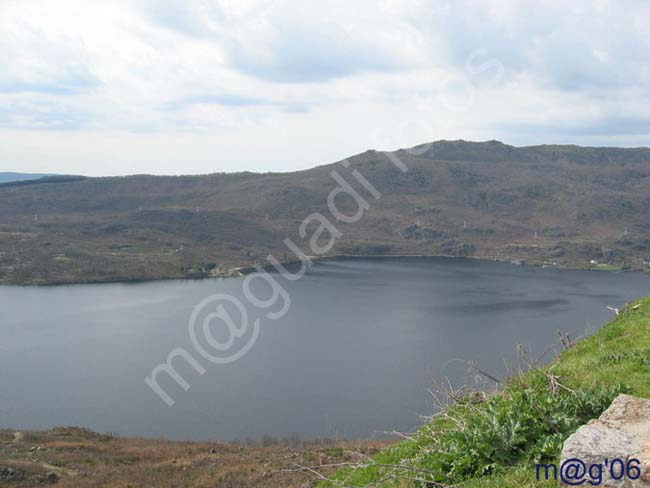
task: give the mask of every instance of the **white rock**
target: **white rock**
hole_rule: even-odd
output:
[[[563,447],[559,472],[566,460],[577,459],[585,463],[586,469],[583,486],[598,486],[615,488],[650,488],[650,400],[643,399],[627,395],[619,395],[601,417],[581,427],[573,435],[568,438]],[[633,478],[640,472],[638,479],[632,479],[625,474],[621,479],[612,479],[612,462],[615,458],[621,461],[615,461],[613,474],[616,478],[620,477],[622,464],[637,468],[630,471]],[[560,482],[560,486],[577,486],[579,480],[572,480],[573,485],[567,479],[567,483]]]

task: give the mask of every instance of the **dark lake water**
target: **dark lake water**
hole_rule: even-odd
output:
[[[575,338],[593,332],[614,316],[606,307],[650,294],[650,277],[635,274],[541,269],[499,263],[442,259],[358,260],[319,262],[305,277],[292,283],[276,276],[291,297],[291,308],[280,320],[261,320],[259,338],[245,355],[230,364],[212,364],[197,353],[188,335],[188,320],[196,305],[214,293],[230,294],[246,302],[240,278],[211,280],[46,287],[0,287],[0,428],[39,429],[60,425],[80,425],[101,432],[181,439],[240,439],[270,436],[331,437],[370,437],[391,430],[408,431],[420,425],[421,416],[431,414],[436,407],[429,390],[435,387],[433,379],[448,379],[455,387],[472,380],[464,359],[501,378],[516,365],[518,343],[537,356],[557,342],[557,329]],[[177,370],[190,386],[186,392],[167,376],[159,381],[177,402],[170,408],[143,381],[172,349],[181,347],[190,352],[206,371],[202,376],[180,358]],[[261,297],[270,295],[267,285],[254,281]],[[248,307],[251,319],[261,313],[254,307]]]

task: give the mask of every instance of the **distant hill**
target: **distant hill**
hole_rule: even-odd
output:
[[[650,258],[650,148],[603,148],[551,145],[516,147],[497,142],[441,141],[391,153],[368,151],[349,158],[346,165],[336,163],[294,173],[243,173],[177,177],[139,175],[127,177],[92,178],[68,177],[47,179],[47,184],[0,184],[0,283],[40,283],[168,278],[223,273],[234,267],[262,263],[269,252],[281,261],[295,258],[282,241],[288,236],[307,254],[315,254],[308,243],[317,225],[314,221],[299,234],[302,219],[317,211],[330,220],[341,234],[327,255],[451,255],[520,261],[561,266],[628,267],[642,269]],[[361,195],[370,207],[356,223],[338,222],[328,206],[328,195],[340,185],[332,175],[333,169]],[[335,201],[341,212],[349,216],[358,210],[354,200],[338,191]],[[381,194],[379,200],[360,183],[359,174]],[[396,157],[409,168],[405,174],[392,162]]]
[[[40,178],[47,176],[52,176],[48,174],[25,173],[7,172],[0,172],[0,183],[5,183],[9,182],[18,181],[32,180]]]

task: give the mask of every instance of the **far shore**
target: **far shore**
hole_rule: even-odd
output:
[[[488,262],[496,262],[529,267],[606,272],[635,272],[650,274],[650,267],[640,268],[636,267],[627,269],[621,265],[613,265],[603,264],[597,265],[572,263],[568,264],[552,263],[543,263],[521,259],[510,259],[501,257],[476,255],[460,256],[440,254],[359,254],[340,253],[331,255],[315,256],[308,256],[312,263],[342,260],[367,259],[407,260],[412,259],[461,259]],[[233,265],[222,270],[197,276],[189,276],[185,275],[151,278],[84,279],[67,280],[37,281],[39,280],[0,283],[0,286],[41,287],[76,285],[118,284],[136,284],[161,281],[184,280],[197,280],[235,278],[247,275],[257,271],[256,265],[250,264],[246,265]],[[299,266],[302,262],[298,260],[280,261],[284,267]],[[260,266],[264,270],[270,272],[277,272],[272,264]]]

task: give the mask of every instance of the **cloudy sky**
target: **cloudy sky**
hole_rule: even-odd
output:
[[[183,174],[225,171],[287,171],[332,162],[370,148],[387,150],[439,139],[499,140],[516,145],[548,143],[631,146],[650,145],[650,1],[576,1],[314,0],[0,0],[0,171],[49,172],[101,175],[142,173]]]

